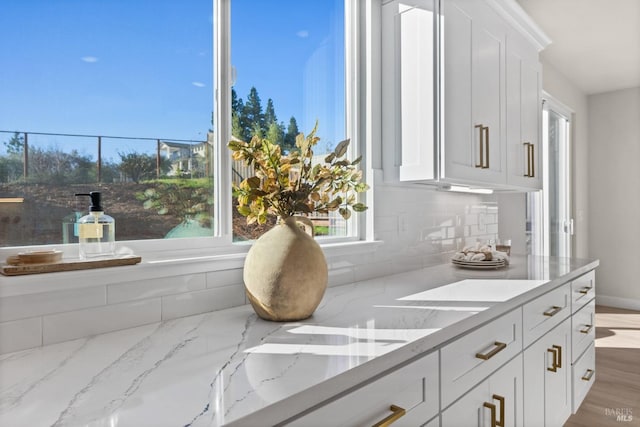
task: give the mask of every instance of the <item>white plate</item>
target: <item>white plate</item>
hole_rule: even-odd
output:
[[[468,261],[452,259],[451,262],[455,265],[462,268],[483,269],[493,269],[500,268],[506,266],[505,260],[478,261]]]

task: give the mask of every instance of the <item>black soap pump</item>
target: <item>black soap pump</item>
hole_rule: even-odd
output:
[[[80,259],[84,259],[102,257],[113,257],[115,254],[115,220],[110,216],[105,214],[101,204],[101,192],[94,191],[87,193],[78,193],[74,196],[90,196],[91,202],[89,209],[89,214],[84,216],[78,220],[79,248]]]

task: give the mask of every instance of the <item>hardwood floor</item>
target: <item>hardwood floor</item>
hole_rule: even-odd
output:
[[[564,427],[613,427],[640,426],[640,312],[597,306],[596,311],[596,380],[577,413],[569,418]],[[626,420],[622,418],[618,419],[618,415],[627,415]]]

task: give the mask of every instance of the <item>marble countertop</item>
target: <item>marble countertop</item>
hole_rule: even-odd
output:
[[[276,424],[442,344],[596,267],[599,262],[587,260],[529,257],[515,257],[507,269],[484,271],[462,270],[447,264],[410,272],[329,288],[319,308],[311,318],[301,322],[277,323],[259,320],[249,305],[144,326],[0,356],[0,425],[7,426],[220,426],[263,426]]]

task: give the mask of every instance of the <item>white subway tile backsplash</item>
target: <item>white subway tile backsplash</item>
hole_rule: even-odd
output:
[[[127,301],[152,298],[161,296],[205,289],[206,285],[206,278],[203,272],[198,274],[194,274],[153,279],[153,280],[138,281],[113,284],[107,285],[107,300],[109,304],[114,304]]]
[[[233,285],[242,284],[244,283],[243,278],[243,269],[231,269],[229,270],[225,270],[207,273],[206,278],[206,288],[212,288]]]
[[[144,300],[112,305],[45,316],[43,318],[43,344],[49,344],[132,327],[160,321],[161,317],[161,303],[160,298]]]
[[[42,322],[40,317],[32,318],[0,323],[0,354],[18,351],[43,345],[42,344]]]
[[[162,297],[162,320],[166,320],[233,307],[245,304],[245,291],[243,285],[238,284],[236,285],[226,286],[175,295],[171,295]]]
[[[63,312],[104,305],[106,302],[106,296],[105,287],[101,286],[97,287],[85,288],[40,293],[0,298],[0,322],[32,317],[55,313]]]

